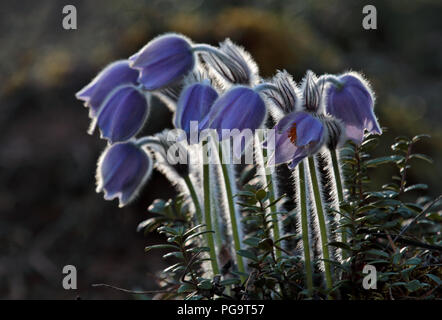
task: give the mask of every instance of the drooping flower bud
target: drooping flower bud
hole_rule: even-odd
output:
[[[177,108],[174,120],[175,127],[185,131],[189,140],[191,133],[191,121],[195,121],[199,124],[196,129],[200,130],[203,124],[202,122],[209,112],[214,102],[218,97],[217,91],[207,82],[200,83],[198,82],[186,87],[181,94],[177,104]]]
[[[270,150],[271,155],[268,161],[269,165],[285,163],[290,162],[289,166],[293,168],[303,159],[316,153],[323,145],[325,140],[324,127],[320,120],[306,112],[295,112],[287,115],[278,122],[271,134],[275,137],[270,136],[269,140],[274,138],[275,140],[274,150]]]
[[[195,64],[195,58],[190,40],[180,35],[174,34],[165,34],[154,39],[147,44],[137,53],[129,58],[131,67],[140,71],[139,82],[148,90],[155,90],[160,89],[172,84],[180,79],[191,71]]]
[[[217,99],[211,109],[208,115],[208,127],[216,130],[223,140],[225,137],[222,131],[227,129],[230,130],[238,129],[240,131],[247,129],[254,130],[260,127],[266,116],[266,109],[265,104],[259,93],[250,88],[242,86],[236,86],[228,91]]]
[[[123,86],[114,90],[109,97],[104,103],[98,115],[97,123],[103,137],[110,141],[110,143],[125,141],[136,135],[142,128],[147,118],[149,111],[149,107],[148,100],[143,92],[133,86]]]
[[[111,200],[115,198],[119,198],[119,206],[123,207],[134,199],[143,185],[144,185],[151,173],[152,169],[152,160],[145,151],[133,142],[127,142],[123,143],[119,143],[109,146],[102,154],[98,162],[96,177],[97,181],[97,193],[104,191],[104,199]]]
[[[121,60],[113,63],[104,68],[90,83],[78,92],[76,94],[77,99],[84,101],[85,106],[90,108],[89,116],[92,118],[98,115],[100,107],[110,93],[116,88],[122,85],[129,84],[137,85],[138,71],[129,67],[129,61],[125,60]]]
[[[374,113],[374,95],[368,83],[358,73],[350,72],[337,77],[334,77],[327,88],[326,109],[327,113],[341,120],[345,125],[346,136],[350,139],[359,144],[363,142],[364,129],[371,133],[383,134]]]
[[[258,82],[258,67],[249,53],[247,52],[241,47],[233,43],[230,39],[227,39],[219,45],[219,52],[203,51],[202,56],[210,69],[215,71],[215,75],[219,77],[222,82],[226,82],[230,84],[241,84],[253,86]]]

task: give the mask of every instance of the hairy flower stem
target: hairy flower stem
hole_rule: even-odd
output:
[[[213,274],[216,275],[220,273],[219,270],[215,247],[214,239],[212,229],[211,207],[210,176],[210,170],[208,161],[207,156],[207,141],[203,143],[203,175],[204,197],[204,207],[206,230],[210,231],[206,235],[207,241],[210,251],[211,267],[212,265]]]
[[[219,155],[220,165],[221,165],[224,179],[227,196],[232,232],[238,267],[238,269],[241,273],[245,273],[244,263],[242,257],[237,253],[241,248],[241,240],[239,236],[238,225],[237,218],[236,217],[234,200],[232,192],[232,187],[230,179],[229,172],[227,166],[223,161],[222,145],[220,144],[218,155]],[[241,275],[241,280],[245,282],[245,277]]]
[[[280,236],[279,224],[276,204],[274,203],[276,199],[275,196],[275,192],[273,184],[273,177],[271,172],[265,175],[266,180],[266,184],[268,188],[269,199],[270,205],[271,203],[270,210],[272,215],[273,241],[275,242],[279,240]],[[281,250],[277,248],[276,249],[275,253],[277,258],[281,258]],[[267,156],[267,150],[266,148],[262,148],[262,152],[263,158],[264,160]],[[266,171],[266,168],[264,164],[264,171]]]
[[[329,262],[330,258],[326,225],[325,216],[325,212],[322,201],[319,184],[315,161],[313,157],[309,157],[308,159],[310,175],[313,192],[315,206],[318,217],[322,251],[324,261],[324,265],[326,285],[327,289],[332,289],[332,278],[330,264]]]
[[[339,159],[338,158],[336,149],[333,150],[330,150],[330,152],[334,174],[336,185],[338,200],[340,206],[343,201],[344,197],[343,184],[341,179],[341,175]],[[341,241],[344,243],[348,242],[347,241],[347,232],[346,228],[342,228],[341,232],[342,234]],[[344,249],[342,252],[342,257],[344,260],[347,256],[347,255]]]
[[[189,192],[195,207],[195,210],[197,218],[198,224],[202,224],[203,222],[202,212],[200,203],[194,187],[189,175],[185,175],[184,178],[184,180],[189,190]]]
[[[298,164],[299,178],[298,177],[299,185],[299,202],[301,218],[301,225],[303,246],[304,256],[304,263],[306,275],[306,279],[308,292],[308,295],[311,296],[313,291],[313,274],[312,270],[310,249],[309,228],[308,218],[307,199],[307,192],[304,165],[304,161],[302,161]]]

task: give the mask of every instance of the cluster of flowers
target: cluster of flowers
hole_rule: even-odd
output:
[[[164,101],[174,112],[173,126],[190,135],[192,121],[198,121],[198,130],[211,129],[218,131],[220,139],[227,139],[221,133],[224,129],[255,130],[276,123],[274,130],[275,147],[269,154],[268,164],[288,163],[293,168],[305,157],[313,155],[323,147],[336,148],[349,139],[361,144],[365,130],[381,135],[381,130],[373,112],[374,96],[370,87],[360,74],[350,71],[341,75],[323,75],[319,77],[309,70],[299,87],[287,72],[279,71],[273,78],[266,81],[259,76],[258,67],[247,52],[227,39],[217,47],[204,44],[195,44],[186,37],[176,34],[165,34],[154,39],[127,60],[117,61],[104,68],[93,81],[75,95],[89,110],[89,115],[92,120],[90,133],[98,126],[102,137],[108,141],[109,145],[100,157],[97,170],[97,192],[104,191],[105,199],[119,198],[121,207],[132,201],[150,175],[153,164],[152,156],[145,146],[155,140],[137,136],[149,117],[150,99],[152,93]]]

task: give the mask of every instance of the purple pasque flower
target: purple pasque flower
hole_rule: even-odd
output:
[[[152,160],[145,151],[134,142],[129,142],[119,143],[109,146],[99,158],[96,175],[97,183],[96,193],[103,191],[105,200],[111,200],[118,197],[120,207],[124,206],[133,200],[150,175],[152,170]]]
[[[346,136],[358,144],[363,142],[364,129],[371,133],[383,134],[374,113],[374,95],[368,83],[358,73],[350,72],[337,77],[331,76],[323,76],[328,77],[330,84],[327,90],[326,105],[325,105],[327,113],[339,119],[344,123],[345,127]]]
[[[223,140],[231,135],[226,131],[223,134],[223,130],[232,130],[236,129],[240,131],[247,129],[255,130],[261,126],[266,116],[266,107],[264,102],[259,93],[248,87],[242,86],[235,86],[218,98],[213,105],[207,117],[207,128],[215,129]]]
[[[303,158],[315,154],[322,146],[325,140],[324,127],[320,120],[306,112],[294,112],[288,114],[278,122],[271,133],[267,142],[274,141],[274,147],[267,143],[267,147],[270,149],[271,155],[268,161],[268,165],[272,165],[290,162],[289,167],[294,168]]]
[[[218,97],[217,91],[211,86],[209,81],[204,81],[201,83],[199,82],[192,84],[185,88],[178,99],[174,122],[175,127],[184,130],[189,140],[192,134],[196,134],[199,132],[191,132],[191,128],[193,130],[191,123],[193,121],[197,122],[197,131],[201,129],[203,125],[203,121],[208,114],[213,104]]]
[[[172,84],[190,72],[193,68],[195,64],[195,56],[193,52],[191,42],[183,36],[175,34],[165,34],[152,40],[137,53],[129,58],[131,67],[140,71],[140,75],[138,81],[148,90],[155,90],[163,88]]]
[[[129,60],[121,60],[112,63],[106,67],[86,86],[75,94],[77,99],[84,101],[85,106],[90,108],[89,114],[92,119],[97,115],[102,104],[106,99],[110,92],[121,85],[130,84],[136,85],[139,72],[129,67]]]
[[[139,88],[130,85],[119,87],[112,92],[101,108],[97,118],[97,123],[103,138],[107,139],[111,143],[125,141],[136,135],[142,128],[148,116],[149,110],[149,105],[147,97]]]
[[[249,87],[241,86],[234,86],[216,100],[205,120],[202,127],[216,130],[221,141],[230,138],[234,138],[234,155],[239,158],[244,149],[250,144],[253,137],[254,130],[260,128],[266,117],[266,107],[264,101],[258,92]]]

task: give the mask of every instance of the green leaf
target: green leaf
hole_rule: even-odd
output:
[[[432,274],[426,274],[426,276],[430,278],[432,280],[438,284],[436,285],[440,285],[442,284],[442,280],[437,276]]]
[[[238,255],[242,256],[246,258],[254,261],[257,262],[259,261],[256,255],[253,251],[249,250],[246,250],[242,249],[237,251]]]
[[[148,211],[154,213],[160,214],[164,213],[164,210],[166,206],[166,201],[165,201],[162,199],[155,199],[152,204],[148,207]]]
[[[193,232],[202,227],[206,225],[204,224],[200,224],[196,226],[195,226],[188,230],[183,234],[184,239],[185,238],[193,233]]]
[[[396,155],[391,156],[381,157],[366,161],[365,164],[368,167],[376,167],[383,164],[393,163],[397,161],[402,159],[403,157]]]
[[[418,265],[423,261],[419,258],[416,257],[408,259],[405,263],[405,265]]]
[[[212,284],[210,280],[205,279],[205,280],[202,281],[197,285],[199,289],[208,290],[210,290],[212,288]]]
[[[182,252],[171,252],[169,253],[168,253],[164,255],[163,256],[164,259],[171,258],[169,257],[174,257],[180,259],[184,259]]]
[[[238,278],[229,278],[231,279],[227,279],[220,281],[220,285],[225,286],[236,285],[241,283],[241,280]]]
[[[181,249],[177,246],[168,244],[159,244],[157,245],[153,245],[145,247],[145,252],[147,252],[153,249],[168,249],[179,250]]]
[[[417,135],[412,138],[412,142],[414,143],[419,141],[423,139],[424,138],[431,138],[431,136],[427,134],[419,134],[421,135]]]
[[[267,195],[267,192],[265,190],[261,189],[259,190],[255,193],[256,200],[257,199],[259,201],[263,201]]]
[[[190,236],[186,239],[186,243],[187,242],[192,239],[204,234],[209,233],[214,233],[214,231],[210,230],[205,230],[207,231],[203,231],[195,233]]]
[[[329,246],[333,246],[339,248],[351,251],[351,247],[347,244],[342,242],[329,242],[328,244]]]
[[[386,252],[379,250],[375,249],[371,249],[367,251],[365,251],[365,253],[374,255],[381,256],[386,258],[390,258],[390,255]]]
[[[418,290],[424,287],[419,280],[413,280],[405,284],[405,286],[409,292],[413,292]]]
[[[181,294],[182,293],[191,292],[195,290],[194,286],[190,284],[186,283],[184,283],[178,288],[177,293]]]
[[[251,236],[253,237],[249,237],[245,239],[244,239],[243,243],[252,247],[257,247],[260,240],[258,237],[255,237]]]
[[[431,164],[434,162],[432,158],[424,154],[413,154],[408,157],[411,159],[413,159],[414,158],[422,160],[427,162]]]
[[[410,186],[404,189],[404,192],[407,192],[415,190],[424,190],[428,189],[428,185],[424,184],[417,184]]]

